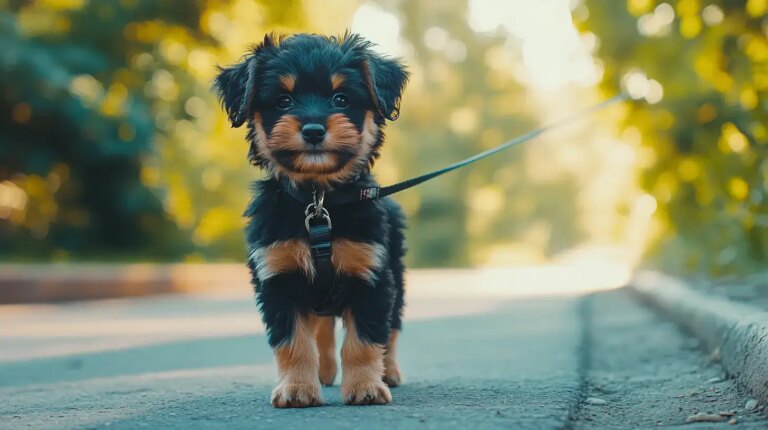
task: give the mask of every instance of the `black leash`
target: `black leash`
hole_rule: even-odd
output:
[[[598,111],[628,98],[626,94],[622,93],[616,96],[577,113],[572,114],[553,123],[527,133],[506,142],[494,148],[487,150],[438,170],[404,181],[385,187],[379,189],[377,193],[378,199],[407,189],[444,174],[468,165],[497,153],[535,138],[543,134],[548,131],[561,127],[583,116],[593,112]]]
[[[362,201],[379,199],[413,187],[434,178],[471,164],[512,147],[533,139],[547,132],[571,123],[583,116],[603,109],[612,105],[630,99],[626,93],[620,93],[614,97],[583,110],[570,115],[557,121],[514,138],[500,145],[440,169],[385,187],[373,186],[357,186],[353,183],[323,194],[325,207],[344,205]],[[317,206],[317,197],[312,190],[300,189],[284,180],[283,186],[290,195],[304,204]],[[317,216],[322,215],[318,211]]]
[[[356,185],[357,181],[329,192],[304,189],[297,187],[285,179],[280,182],[289,195],[306,205],[305,212],[305,226],[308,232],[310,245],[315,271],[314,285],[328,286],[328,293],[314,308],[315,313],[322,316],[337,315],[344,306],[344,292],[337,281],[332,262],[332,223],[327,207],[344,205],[356,202],[380,199],[415,186],[434,178],[481,160],[497,153],[535,138],[547,132],[570,123],[583,116],[628,99],[626,94],[622,93],[614,97],[548,125],[526,133],[491,149],[482,152],[438,170],[431,172],[385,187]]]

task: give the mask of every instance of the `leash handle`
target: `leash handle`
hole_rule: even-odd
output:
[[[572,114],[550,124],[526,133],[510,140],[498,146],[482,152],[460,161],[435,171],[431,172],[385,187],[374,187],[361,189],[360,196],[360,200],[369,200],[378,199],[410,188],[434,178],[473,163],[507,149],[535,138],[545,133],[568,124],[583,116],[603,109],[609,106],[622,101],[628,100],[629,96],[625,93],[621,93],[613,97],[581,111]]]

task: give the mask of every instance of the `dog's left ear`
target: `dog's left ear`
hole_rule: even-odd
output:
[[[405,67],[396,60],[382,57],[374,53],[369,53],[365,62],[364,66],[368,88],[372,99],[381,117],[393,121],[397,119],[399,115],[399,107],[401,96],[407,82],[409,75]]]

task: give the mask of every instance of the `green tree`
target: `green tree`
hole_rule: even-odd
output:
[[[87,2],[82,8],[67,10],[46,9],[27,2],[5,3],[0,11],[0,30],[4,42],[0,62],[0,178],[6,196],[21,196],[10,200],[14,207],[6,207],[0,220],[0,253],[14,258],[31,257],[73,256],[93,258],[171,258],[181,253],[186,246],[174,224],[166,214],[160,199],[139,180],[143,159],[151,153],[155,126],[152,100],[141,90],[147,78],[143,71],[130,68],[131,53],[144,48],[141,44],[124,36],[131,23],[162,17],[179,25],[197,21],[199,8],[188,2],[124,2],[116,1]]]
[[[217,62],[234,61],[247,47],[247,43],[221,48],[233,37],[226,20],[233,19],[250,30],[240,32],[253,43],[271,26],[297,22],[301,7],[296,1],[270,2],[115,0],[42,2],[0,1],[0,30],[4,43],[0,59],[0,255],[7,259],[56,258],[178,260],[194,252],[203,257],[242,258],[241,217],[253,171],[247,165],[242,137],[228,130],[208,87]]]
[[[489,57],[504,55],[518,62],[520,56],[505,35],[478,34],[467,24],[467,2],[463,0],[434,2],[401,2],[395,11],[403,18],[403,37],[413,49],[413,56],[407,59],[418,83],[407,91],[404,99],[401,119],[390,127],[397,129],[386,150],[399,168],[401,178],[441,167],[499,144],[538,125],[526,105],[527,90],[512,75],[510,70],[501,70],[489,66]],[[518,147],[417,188],[399,197],[409,212],[408,242],[413,251],[408,257],[418,266],[452,266],[489,262],[493,248],[521,241],[544,225],[543,254],[552,254],[575,244],[582,238],[576,207],[576,182],[565,176],[549,182],[531,182],[531,171],[542,167],[526,162],[527,147]],[[424,41],[437,32],[447,39],[444,50],[428,46]]]
[[[702,272],[718,274],[749,271],[765,266],[768,249],[768,146],[765,141],[768,116],[768,2],[761,0],[719,0],[715,1],[679,0],[664,2],[652,0],[586,0],[578,17],[588,17],[580,23],[582,29],[595,33],[600,41],[598,55],[605,68],[604,89],[613,93],[623,82],[631,90],[649,88],[652,105],[636,102],[624,121],[625,135],[638,135],[635,145],[647,155],[649,165],[640,172],[639,182],[658,202],[657,219],[661,228],[653,247],[653,258],[669,270]]]
[[[247,184],[260,174],[247,164],[243,129],[232,130],[209,89],[216,65],[233,63],[267,31],[343,33],[359,2],[348,0],[332,11],[324,0],[257,1],[249,0],[52,0],[36,2],[0,0],[0,28],[5,46],[0,52],[0,254],[3,258],[178,259],[243,259],[242,213],[249,194]],[[476,34],[466,21],[467,0],[380,3],[401,18],[403,38],[411,49],[405,59],[415,76],[405,95],[401,119],[388,128],[388,145],[374,171],[386,183],[444,166],[537,126],[526,104],[526,89],[495,58],[514,63],[520,55],[505,35]],[[550,254],[574,245],[582,236],[576,205],[578,183],[567,174],[550,181],[530,181],[537,167],[528,161],[528,147],[521,147],[398,196],[411,219],[409,263],[416,266],[446,266],[488,262],[496,248],[537,235],[537,244]],[[447,43],[443,48],[426,45],[425,35],[430,32]]]

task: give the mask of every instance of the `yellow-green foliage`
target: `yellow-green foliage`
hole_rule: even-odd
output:
[[[0,52],[3,75],[0,117],[3,122],[0,151],[0,176],[5,196],[21,196],[27,200],[0,217],[0,254],[8,258],[241,260],[244,256],[241,213],[248,198],[248,183],[260,174],[247,164],[243,129],[232,130],[209,90],[216,64],[232,64],[267,31],[341,33],[347,28],[360,1],[174,0],[51,0],[30,2],[0,1],[4,47]],[[514,77],[515,48],[506,47],[503,35],[478,35],[467,25],[465,0],[409,2],[386,6],[400,21],[413,79],[404,97],[401,119],[387,129],[387,146],[374,171],[385,184],[452,163],[536,126],[523,88]],[[577,181],[551,163],[528,163],[524,147],[398,196],[409,217],[410,264],[439,266],[491,262],[519,252],[509,243],[528,240],[543,255],[569,247],[582,236],[577,208]],[[424,34],[432,27],[443,28],[451,52],[425,47]],[[535,172],[541,180],[530,180]]]
[[[658,203],[657,217],[661,227],[650,255],[668,269],[719,274],[754,270],[765,267],[768,249],[768,146],[766,139],[768,110],[768,0],[675,0],[664,2],[656,0],[587,0],[581,7],[586,9],[579,27],[597,35],[600,44],[598,55],[605,68],[604,87],[612,92],[632,74],[642,74],[662,85],[663,97],[659,103],[651,105],[637,103],[625,119],[625,135],[637,136],[635,144],[648,154],[650,160],[640,173],[641,186],[654,196]]]

